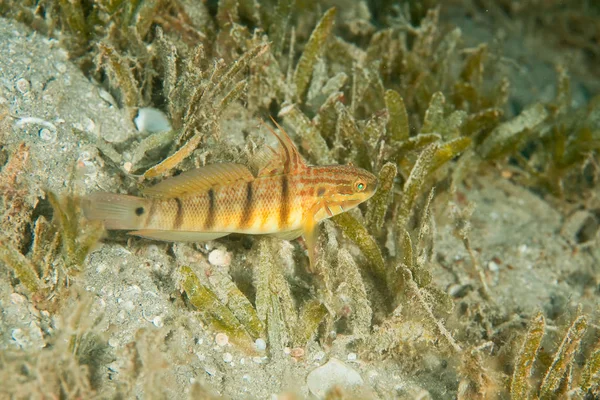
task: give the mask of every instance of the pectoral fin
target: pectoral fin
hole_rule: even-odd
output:
[[[316,240],[318,236],[317,228],[314,219],[309,219],[305,224],[303,228],[303,235],[307,249],[309,258],[309,272],[315,272],[315,262],[316,264],[315,252]]]

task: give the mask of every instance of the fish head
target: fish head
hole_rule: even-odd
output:
[[[318,220],[333,216],[349,210],[369,199],[375,194],[378,186],[378,180],[376,176],[364,169],[349,165],[336,165],[334,166],[320,167],[323,171],[323,178],[321,182],[317,183],[317,189],[316,191],[317,199],[323,206],[316,216]]]

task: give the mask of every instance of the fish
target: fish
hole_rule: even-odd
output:
[[[257,235],[269,235],[286,240],[293,240],[303,235],[308,252],[310,268],[314,267],[316,231],[318,222],[349,210],[366,201],[374,195],[378,186],[378,177],[363,169],[352,165],[334,165],[316,166],[308,165],[289,136],[279,124],[272,119],[279,132],[265,124],[280,144],[276,149],[269,147],[271,156],[255,176],[246,165],[234,163],[217,163],[184,172],[174,177],[168,178],[142,191],[144,197],[100,192],[93,193],[85,197],[82,204],[84,215],[88,220],[102,221],[106,230],[128,230],[128,234],[155,240],[175,242],[201,242],[217,239],[233,233]]]

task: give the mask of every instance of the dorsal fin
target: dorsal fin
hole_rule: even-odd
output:
[[[254,176],[248,168],[242,164],[230,163],[217,163],[212,164],[185,172],[179,175],[165,180],[143,191],[144,194],[151,197],[164,198],[169,198],[182,197],[197,192],[203,192],[217,185],[223,185],[238,181],[248,182],[253,180]]]
[[[265,166],[259,171],[258,176],[294,173],[306,168],[306,164],[299,153],[297,148],[293,142],[282,127],[271,117],[272,122],[276,125],[281,134],[280,134],[262,121],[261,121],[267,128],[277,139],[281,146],[275,151],[275,155],[266,166]]]
[[[273,158],[279,159],[279,155],[273,147],[269,145],[263,145],[256,151],[250,156],[248,164],[251,170],[255,170],[260,171],[265,170],[266,166],[273,162]]]

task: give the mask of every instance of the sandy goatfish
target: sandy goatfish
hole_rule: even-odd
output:
[[[255,234],[267,234],[291,241],[303,234],[308,251],[311,267],[314,261],[315,229],[320,221],[351,209],[372,197],[377,188],[377,178],[366,170],[347,165],[310,166],[305,163],[291,139],[277,123],[273,120],[281,134],[270,128],[270,132],[276,137],[280,145],[266,165],[261,168],[255,177],[245,165],[232,163],[218,163],[185,172],[175,177],[169,178],[143,191],[146,198],[120,194],[96,193],[86,197],[83,203],[84,213],[88,219],[103,221],[106,229],[131,230],[129,234],[157,240],[195,242],[213,240],[232,233]]]

